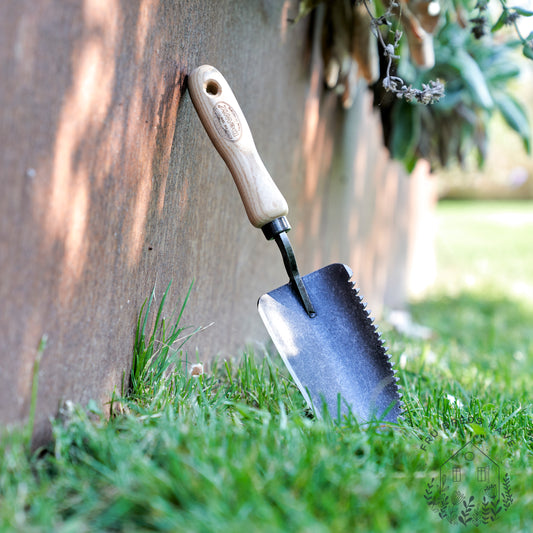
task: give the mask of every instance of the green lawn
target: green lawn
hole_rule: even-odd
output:
[[[532,295],[533,285],[532,204],[474,204],[463,202],[439,205],[439,282],[427,299],[412,305],[413,319],[435,331],[431,340],[407,338],[383,322],[381,329],[400,372],[406,410],[405,419],[396,427],[360,430],[353,419],[341,423],[310,418],[301,397],[275,355],[247,354],[237,363],[220,361],[201,377],[192,377],[173,366],[174,351],[166,349],[161,335],[168,343],[186,334],[169,321],[152,337],[140,320],[135,353],[134,386],[125,399],[115,399],[110,420],[94,406],[67,405],[54,423],[54,442],[46,449],[30,455],[24,431],[5,431],[0,444],[0,531],[42,532],[125,531],[265,531],[346,532],[357,531],[533,531],[533,411],[530,395],[533,386]],[[451,493],[437,491],[441,472],[452,480],[455,454],[466,444],[470,463],[461,463],[463,478]],[[485,478],[485,464],[491,464],[490,479]],[[152,314],[158,305],[151,301]]]
[[[503,202],[491,202],[445,201],[440,204],[438,214],[438,223],[437,258],[439,266],[439,288],[454,294],[466,288],[487,290],[491,294],[498,292],[512,297],[527,298],[533,302],[533,201]]]

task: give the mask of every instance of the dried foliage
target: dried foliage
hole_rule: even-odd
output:
[[[447,166],[457,162],[463,166],[472,150],[476,152],[479,166],[483,165],[488,149],[488,122],[494,113],[499,112],[508,126],[521,137],[526,151],[530,152],[531,133],[527,115],[521,103],[508,91],[509,83],[519,75],[520,69],[515,50],[518,45],[526,58],[533,59],[533,32],[527,36],[520,34],[519,18],[533,16],[533,12],[506,4],[506,0],[498,0],[502,11],[495,23],[490,20],[489,0],[454,0],[443,13],[438,0],[424,2],[413,0],[301,0],[298,20],[307,15],[321,3],[324,11],[323,50],[326,85],[340,94],[344,106],[349,107],[353,101],[359,78],[363,77],[375,91],[375,103],[381,113],[386,144],[395,158],[403,161],[409,171],[419,158],[426,158],[434,165]],[[510,27],[518,40],[511,37],[505,27]]]

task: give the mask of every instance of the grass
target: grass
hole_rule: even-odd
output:
[[[434,330],[431,340],[404,337],[384,323],[381,330],[399,367],[406,409],[405,419],[396,429],[360,429],[352,419],[339,423],[311,418],[297,389],[275,355],[246,353],[239,361],[218,361],[204,374],[193,378],[184,362],[182,342],[189,333],[180,324],[180,310],[173,319],[163,320],[166,291],[156,310],[151,297],[141,312],[135,344],[131,386],[112,402],[113,417],[109,418],[96,406],[65,405],[54,424],[54,440],[48,447],[30,454],[23,430],[5,430],[0,443],[0,531],[177,531],[310,531],[532,531],[533,415],[530,394],[533,383],[533,348],[529,333],[533,309],[525,295],[509,292],[494,268],[503,263],[512,280],[533,287],[533,274],[515,263],[530,249],[529,234],[505,226],[490,230],[466,222],[480,213],[499,213],[515,206],[446,204],[439,208],[440,235],[439,252],[447,281],[425,300],[412,305],[413,318]],[[436,490],[442,464],[471,440],[501,468],[501,496],[496,505],[493,497],[475,509],[469,500],[477,489],[471,477],[452,494],[446,506]],[[465,278],[464,269],[482,258],[491,266]],[[514,250],[514,259],[501,253],[502,247]],[[149,316],[154,317],[155,327],[148,332]]]
[[[533,246],[531,246],[531,236],[533,232],[533,201],[495,202],[445,201],[439,206],[438,225],[442,229],[437,235],[438,287],[439,292],[454,296],[460,291],[474,291],[482,297],[485,291],[490,298],[496,294],[524,301],[526,299],[533,300]]]

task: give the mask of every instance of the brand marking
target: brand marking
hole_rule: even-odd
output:
[[[220,135],[231,141],[236,141],[241,137],[242,129],[239,119],[234,109],[228,104],[224,102],[218,102],[213,109],[214,114],[216,118],[215,125]]]

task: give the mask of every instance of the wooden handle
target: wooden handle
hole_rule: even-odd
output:
[[[224,160],[232,175],[239,192],[250,222],[256,227],[261,227],[279,217],[284,216],[288,213],[287,203],[265,167],[257,151],[250,129],[234,94],[227,82],[218,70],[211,66],[204,65],[195,69],[189,76],[188,87],[195,108],[203,125],[216,149]]]

